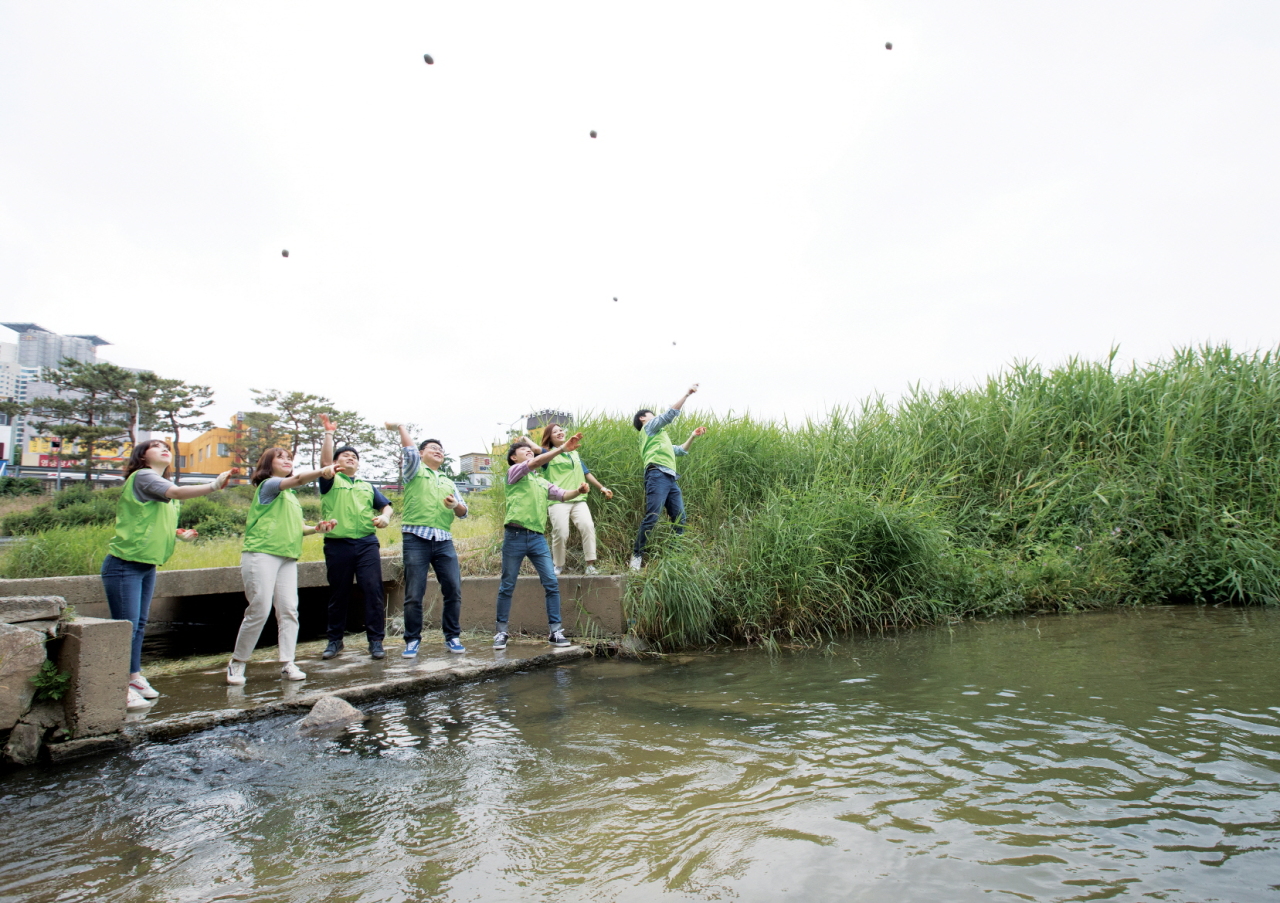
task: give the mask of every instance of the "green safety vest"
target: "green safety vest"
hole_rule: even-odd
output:
[[[403,493],[404,506],[402,513],[403,525],[431,527],[447,531],[451,530],[455,515],[453,510],[445,507],[442,501],[449,495],[456,495],[458,491],[453,480],[421,463],[413,478],[405,487]]]
[[[538,533],[544,533],[550,501],[546,491],[553,484],[539,475],[531,472],[516,483],[506,485],[506,515],[504,523],[514,523]]]
[[[133,492],[136,471],[126,480],[117,511],[115,534],[108,547],[108,553],[122,560],[159,566],[165,563],[174,552],[180,504],[177,500],[139,502]]]
[[[303,546],[303,509],[293,489],[282,489],[270,504],[265,505],[260,502],[261,483],[255,490],[254,497],[247,519],[243,551],[266,553],[289,559],[300,559]]]
[[[578,489],[585,478],[580,456],[577,451],[564,452],[552,459],[546,467],[546,473],[549,481],[567,492]],[[569,501],[570,504],[586,502],[586,496],[580,496]]]
[[[645,469],[651,464],[669,468],[673,473],[677,471],[673,442],[667,434],[666,428],[659,430],[657,434],[651,437],[642,425],[639,435],[640,451]]]
[[[326,538],[362,538],[376,532],[371,522],[374,515],[373,486],[367,482],[354,479],[343,473],[337,473],[330,491],[322,495],[321,509],[323,520],[337,520],[337,528],[325,534]]]

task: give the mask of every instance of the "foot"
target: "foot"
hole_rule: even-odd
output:
[[[561,647],[566,647],[573,644],[566,637],[562,630],[555,630],[550,632],[548,641],[552,646]]]
[[[450,637],[445,640],[445,645],[448,652],[460,654],[465,653],[465,648],[457,637]]]
[[[384,659],[385,653],[383,646],[383,642],[380,640],[369,640],[369,652],[372,658],[376,660]]]
[[[495,634],[493,641],[493,649],[498,650],[505,649],[509,638],[509,634],[505,632],[499,632]]]
[[[641,568],[643,563],[641,555],[636,554],[631,557],[629,566],[632,571],[639,571]]]
[[[155,690],[151,686],[145,677],[140,674],[132,675],[128,685],[145,699],[150,700],[158,698],[160,694]]]
[[[299,669],[294,662],[289,662],[284,664],[281,670],[282,679],[292,681],[300,681],[306,679],[306,674]]]
[[[556,576],[560,576],[563,571],[563,567],[559,566],[554,566],[554,572]]]
[[[153,702],[145,698],[139,693],[130,686],[127,691],[126,711],[141,711],[149,709],[153,704]]]
[[[419,639],[406,640],[405,648],[402,653],[402,658],[413,658],[417,657],[419,651],[420,641]]]
[[[328,660],[333,658],[343,651],[344,645],[343,641],[336,641],[330,640],[322,655],[323,659]]]
[[[588,564],[584,570],[584,574],[588,576],[593,576],[600,574],[596,567],[592,564]]]
[[[240,686],[246,684],[246,662],[237,661],[233,658],[229,662],[226,669],[226,679],[228,684],[234,686]]]

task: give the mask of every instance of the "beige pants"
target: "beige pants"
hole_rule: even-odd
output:
[[[294,660],[298,631],[297,560],[260,552],[243,552],[241,560],[242,579],[248,606],[237,636],[233,656],[238,661],[248,661],[251,657],[269,613],[274,605],[278,629],[278,659],[282,662],[290,662]]]
[[[596,561],[596,538],[594,524],[587,502],[559,502],[550,504],[549,509],[552,537],[552,554],[554,565],[561,569],[564,565],[571,520],[577,528],[582,539],[584,558],[588,563]]]

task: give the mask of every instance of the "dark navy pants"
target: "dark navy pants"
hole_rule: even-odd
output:
[[[346,631],[348,599],[353,577],[364,597],[364,619],[367,638],[371,641],[385,639],[385,596],[383,588],[379,543],[375,534],[356,539],[324,538],[324,550],[328,580],[331,590],[328,612],[328,640],[341,641]]]

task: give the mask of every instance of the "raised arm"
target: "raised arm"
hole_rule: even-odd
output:
[[[580,432],[570,437],[560,448],[554,448],[535,457],[528,462],[530,471],[544,466],[555,457],[562,453],[577,450],[584,435]]]
[[[398,429],[402,447],[411,448],[415,448],[416,446],[409,433],[404,423],[386,422],[384,426],[388,429]]]
[[[694,382],[681,398],[671,405],[671,408],[678,411],[682,410],[683,404],[687,401],[690,396],[698,391],[699,384]]]
[[[211,495],[212,493],[225,487],[232,474],[231,469],[222,473],[213,481],[204,484],[184,486],[173,485],[165,491],[166,498],[179,500]]]
[[[700,437],[706,432],[707,428],[704,426],[695,429],[681,447],[687,453],[696,439]]]
[[[333,464],[334,458],[333,454],[334,450],[334,435],[336,431],[336,427],[326,414],[321,414],[320,418],[324,432],[321,453],[321,463],[323,468]]]

